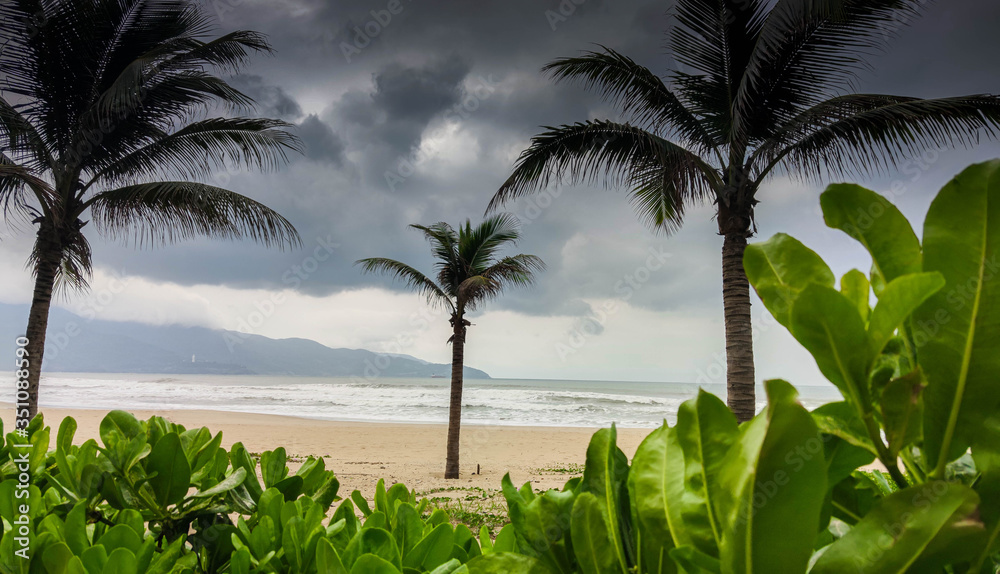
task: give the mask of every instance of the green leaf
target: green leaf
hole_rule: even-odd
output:
[[[447,562],[434,569],[430,574],[451,574],[455,573],[458,574],[460,570],[463,574],[469,572],[458,559],[452,559]]]
[[[469,561],[466,565],[470,574],[553,574],[551,570],[538,560],[530,557],[508,552],[497,552],[480,556]]]
[[[877,451],[868,434],[864,424],[855,408],[849,402],[837,402],[826,404],[814,410],[812,414],[819,429],[823,433],[837,437],[852,445],[866,450],[877,455]]]
[[[401,555],[406,556],[413,548],[422,537],[423,531],[423,523],[414,507],[408,504],[402,504],[397,510],[395,516],[395,525],[393,525],[392,532],[400,549]]]
[[[317,554],[316,558],[317,570],[317,574],[347,574],[348,570],[344,566],[338,553],[331,542],[325,538],[321,538],[317,546]]]
[[[623,572],[628,569],[630,549],[625,546],[633,542],[623,536],[623,532],[629,529],[630,506],[627,501],[627,486],[628,460],[624,453],[616,446],[616,430],[614,425],[609,429],[601,429],[592,436],[587,452],[583,479],[581,483],[583,491],[593,493],[607,513],[609,532],[616,561]]]
[[[208,497],[227,492],[235,488],[243,483],[246,477],[246,472],[244,468],[240,467],[235,469],[232,473],[223,480],[212,487],[205,490],[196,492],[193,497],[197,498]]]
[[[286,501],[292,501],[298,498],[302,492],[304,482],[301,476],[289,476],[279,481],[271,487],[281,493]]]
[[[716,558],[705,554],[701,552],[692,546],[684,546],[673,549],[670,553],[670,557],[683,569],[684,574],[722,574],[720,561]]]
[[[261,473],[265,487],[268,488],[274,486],[285,478],[288,474],[288,470],[286,464],[286,451],[282,446],[272,451],[266,451],[262,453],[260,459]]]
[[[351,493],[350,497],[356,506],[361,512],[363,516],[367,517],[373,513],[369,506],[367,501],[359,490],[355,490]]]
[[[125,440],[131,440],[143,432],[141,423],[132,415],[124,411],[118,410],[112,410],[102,420],[99,427],[99,434],[105,445],[109,444],[108,437],[112,431],[117,431]]]
[[[943,188],[931,205],[924,226],[924,271],[942,273],[947,285],[923,304],[914,314],[914,338],[927,382],[923,428],[925,456],[934,476],[940,479],[947,463],[964,453],[974,442],[976,433],[986,418],[1000,409],[1000,394],[996,375],[1000,368],[1000,291],[1000,160],[969,167]]]
[[[513,552],[517,549],[517,544],[515,528],[512,524],[506,524],[497,535],[493,543],[493,552]]]
[[[404,556],[402,562],[403,566],[417,569],[432,570],[450,559],[454,536],[453,530],[450,524],[440,524],[435,527],[423,538]]]
[[[400,574],[400,570],[392,563],[380,557],[373,554],[364,554],[358,558],[351,570],[351,574]]]
[[[74,418],[67,416],[61,421],[57,435],[55,457],[61,475],[66,474],[79,478],[80,469],[73,469],[67,458],[73,451],[73,447],[72,442],[77,428],[77,424]],[[2,427],[0,427],[0,436],[2,436]]]
[[[684,493],[684,460],[674,431],[665,424],[646,437],[636,450],[629,473],[629,492],[635,515],[634,528],[638,531],[640,556],[645,571],[657,574],[675,573],[676,569],[668,555],[677,540],[683,540],[685,544],[691,544],[689,532],[682,525],[679,509]]]
[[[786,381],[774,380],[766,382],[768,409],[740,428],[740,436],[730,452],[720,480],[725,488],[719,491],[731,495],[729,519],[723,532],[721,555],[722,570],[726,572],[805,572],[820,526],[820,518],[827,492],[826,467],[820,433],[811,415],[798,401],[798,393]]]
[[[744,266],[748,279],[766,307],[780,324],[786,327],[790,325],[792,309],[795,301],[801,291],[810,285],[816,284],[834,288],[835,276],[825,262],[814,252],[794,238],[785,234],[777,234],[765,242],[752,244],[747,246],[744,256]]]
[[[520,490],[515,489],[508,474],[502,480],[502,490],[508,504],[510,520],[518,536],[518,546],[521,553],[541,559],[551,569],[557,571],[565,571],[571,567],[572,557],[568,547],[571,543],[570,520],[572,508],[576,493],[572,491],[561,491],[549,490],[537,496],[530,493],[530,483]],[[532,497],[526,498],[526,494]]]
[[[582,572],[586,574],[602,574],[625,573],[616,559],[616,550],[610,534],[604,508],[593,494],[586,492],[577,497],[573,507],[571,518],[571,535],[574,552]]]
[[[257,477],[255,461],[252,459],[242,443],[238,442],[232,446],[230,453],[230,458],[233,468],[243,468],[246,473],[246,478],[242,486],[246,488],[247,492],[255,503],[259,501],[263,491]]]
[[[845,274],[841,279],[840,288],[842,294],[854,303],[863,321],[867,322],[871,311],[869,301],[869,296],[871,287],[867,276],[862,272],[856,269],[853,269]]]
[[[944,556],[958,559],[969,552],[961,546],[969,543],[968,534],[983,533],[982,523],[975,517],[979,497],[970,489],[962,485],[939,482],[932,482],[894,493],[883,500],[868,515],[825,551],[814,566],[810,574],[836,574],[859,571],[898,574],[914,572],[941,572],[930,568]],[[943,548],[939,542],[946,542]]]
[[[66,574],[69,562],[74,557],[73,553],[65,543],[60,541],[47,547],[41,557],[41,561],[45,568],[45,571],[50,574]]]
[[[829,227],[843,231],[864,245],[871,255],[881,277],[887,283],[903,275],[921,272],[921,247],[916,235],[908,221],[894,205],[878,193],[853,184],[832,184],[820,197],[825,221]]]
[[[149,477],[149,484],[154,493],[156,503],[162,508],[181,501],[188,491],[190,484],[190,467],[181,445],[177,433],[171,433],[162,437],[156,444],[148,457],[146,464],[147,473],[157,475]]]
[[[859,468],[871,464],[876,458],[876,454],[867,449],[856,446],[838,437],[824,434],[824,457],[827,467],[827,485],[836,485],[849,477]]]
[[[117,549],[122,548],[129,550],[133,554],[137,553],[142,543],[140,536],[129,526],[124,524],[119,524],[110,528],[98,539],[97,543],[101,544],[110,553]]]
[[[924,302],[945,285],[944,278],[938,273],[916,273],[899,277],[891,281],[885,288],[871,316],[868,332],[872,342],[872,349],[875,355],[880,354],[899,326]]]
[[[74,555],[80,556],[91,544],[87,530],[87,510],[85,502],[80,502],[75,505],[67,515],[65,523],[64,534],[66,542]]]
[[[136,574],[137,561],[135,555],[125,548],[119,548],[109,553],[107,562],[104,567],[103,572],[106,574]]]
[[[725,511],[719,507],[725,494],[719,491],[724,488],[719,480],[720,471],[725,465],[727,455],[736,442],[739,430],[737,420],[725,403],[716,396],[701,390],[695,400],[688,401],[680,406],[674,431],[683,454],[685,471],[684,490],[684,501],[681,507],[682,528],[687,530],[696,547],[703,553],[717,557],[722,535],[721,523],[725,518]]]
[[[893,459],[907,446],[920,440],[922,433],[921,427],[923,410],[922,393],[926,386],[922,374],[918,369],[909,374],[892,380],[886,385],[879,402],[890,454]]]
[[[870,338],[854,305],[844,295],[831,288],[812,284],[805,289],[796,301],[793,309],[790,329],[793,335],[813,356],[821,372],[840,389],[846,398],[863,407],[868,405],[868,370],[874,358]]]

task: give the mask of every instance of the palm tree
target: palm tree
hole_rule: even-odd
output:
[[[55,287],[85,288],[92,268],[90,246],[82,230],[90,221],[101,235],[141,246],[163,244],[200,235],[233,239],[250,238],[265,245],[284,246],[300,243],[296,231],[288,221],[264,205],[229,190],[196,181],[234,164],[270,170],[285,162],[287,152],[300,146],[281,121],[242,117],[208,117],[214,108],[235,112],[252,110],[253,101],[207,70],[239,71],[253,53],[271,51],[266,39],[256,32],[237,31],[209,40],[210,18],[202,9],[184,0],[4,0],[0,5],[0,82],[0,202],[9,225],[30,223],[37,231],[30,260],[35,282],[27,329],[29,417],[36,415],[39,383],[51,297]]]
[[[728,404],[742,422],[755,414],[754,373],[749,287],[742,263],[746,240],[755,233],[754,211],[763,182],[777,172],[808,180],[886,173],[900,161],[934,146],[976,143],[981,130],[995,136],[1000,118],[1000,98],[990,95],[926,99],[889,95],[848,93],[856,73],[867,66],[866,55],[883,46],[897,28],[918,14],[926,0],[776,0],[677,0],[668,49],[679,66],[663,79],[626,56],[604,46],[577,57],[556,60],[542,68],[557,81],[576,80],[621,111],[622,121],[598,120],[545,128],[519,157],[511,175],[492,199],[488,211],[557,181],[602,182],[609,187],[625,187],[641,219],[655,230],[670,233],[681,226],[686,208],[709,201],[715,205],[718,231],[722,236],[723,292],[726,333]]]
[[[446,223],[437,223],[430,226],[410,225],[420,231],[431,244],[437,267],[436,282],[414,268],[398,261],[384,258],[370,258],[357,261],[364,273],[380,273],[389,275],[404,282],[412,289],[427,297],[429,303],[444,306],[450,313],[451,337],[447,340],[452,346],[452,368],[445,478],[459,478],[459,446],[463,382],[464,352],[467,328],[471,324],[465,317],[467,312],[474,311],[487,301],[498,298],[507,287],[523,287],[534,283],[535,273],[544,269],[544,262],[536,256],[523,254],[501,257],[498,252],[506,245],[515,243],[521,238],[517,219],[508,214],[497,214],[486,219],[474,229],[469,220],[456,230]]]

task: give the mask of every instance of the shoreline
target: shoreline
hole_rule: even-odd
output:
[[[529,480],[535,489],[561,488],[568,479],[580,475],[590,437],[602,427],[577,427],[466,425],[461,430],[461,478],[450,480],[443,479],[447,425],[442,423],[357,422],[312,419],[281,415],[241,413],[206,410],[137,409],[128,411],[141,420],[157,415],[189,429],[206,426],[214,433],[223,432],[222,446],[228,449],[236,442],[242,442],[249,451],[257,453],[283,446],[289,457],[323,456],[327,470],[333,470],[341,483],[340,496],[347,497],[355,488],[370,499],[379,479],[384,478],[387,485],[401,481],[410,489],[423,493],[443,489],[499,490],[502,477],[508,472],[517,486]],[[73,444],[79,444],[89,438],[99,439],[99,425],[108,409],[42,408],[42,412],[54,435],[64,417],[73,416],[78,426]],[[639,444],[653,429],[649,428],[618,428],[618,445],[630,459]],[[4,428],[10,430],[13,422],[13,403],[0,403]],[[294,470],[299,464],[290,462],[288,466]]]
[[[145,408],[135,409],[76,406],[72,407],[62,406],[42,407],[41,412],[50,411],[71,411],[88,412],[93,411],[105,414],[111,410],[124,410],[134,413],[152,413],[166,418],[165,413],[182,412],[219,414],[241,416],[257,416],[286,418],[307,421],[350,424],[394,425],[409,426],[446,426],[446,423],[434,421],[421,421],[389,420],[379,421],[363,419],[328,418],[247,411],[232,411],[207,408],[189,407],[178,408],[168,407],[153,409]],[[552,424],[554,425],[537,424],[533,425],[484,423],[476,421],[462,422],[462,429],[483,427],[533,429],[537,430],[554,429],[587,429],[595,431],[601,427]],[[615,423],[619,430],[644,430],[648,433],[660,427],[644,426],[625,426]],[[0,409],[13,409],[13,403],[0,400]],[[148,419],[150,415],[140,418]]]

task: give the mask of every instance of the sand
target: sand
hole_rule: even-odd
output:
[[[504,474],[508,472],[516,485],[531,481],[535,488],[560,488],[571,477],[580,475],[590,437],[598,428],[578,428],[483,426],[468,425],[462,429],[460,479],[444,480],[446,425],[342,422],[269,415],[193,410],[164,410],[160,411],[132,411],[137,418],[144,419],[157,415],[189,428],[207,426],[214,432],[222,431],[224,448],[241,441],[251,453],[283,447],[291,457],[324,456],[327,469],[334,471],[341,483],[340,496],[346,496],[356,489],[370,499],[380,477],[388,484],[400,482],[421,493],[452,489],[497,491]],[[75,444],[89,438],[98,438],[99,423],[107,411],[43,408],[46,423],[55,431],[64,417],[73,416],[79,424]],[[631,458],[639,444],[651,429],[618,429],[618,445]],[[11,430],[13,409],[9,404],[2,407],[4,429]]]

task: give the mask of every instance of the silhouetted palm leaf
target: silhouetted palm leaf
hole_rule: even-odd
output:
[[[430,279],[415,269],[403,263],[388,258],[369,258],[357,261],[355,265],[361,266],[363,272],[368,273],[385,274],[403,282],[411,289],[427,297],[428,302],[432,304],[443,304],[453,311],[453,305],[449,296]]]
[[[227,239],[251,239],[266,246],[289,247],[300,245],[300,240],[293,226],[283,217],[260,203],[229,190],[205,184],[189,182],[157,182],[127,186],[98,193],[82,207],[90,207],[97,229],[112,239],[125,239],[134,238],[139,245],[161,245],[201,235]]]

